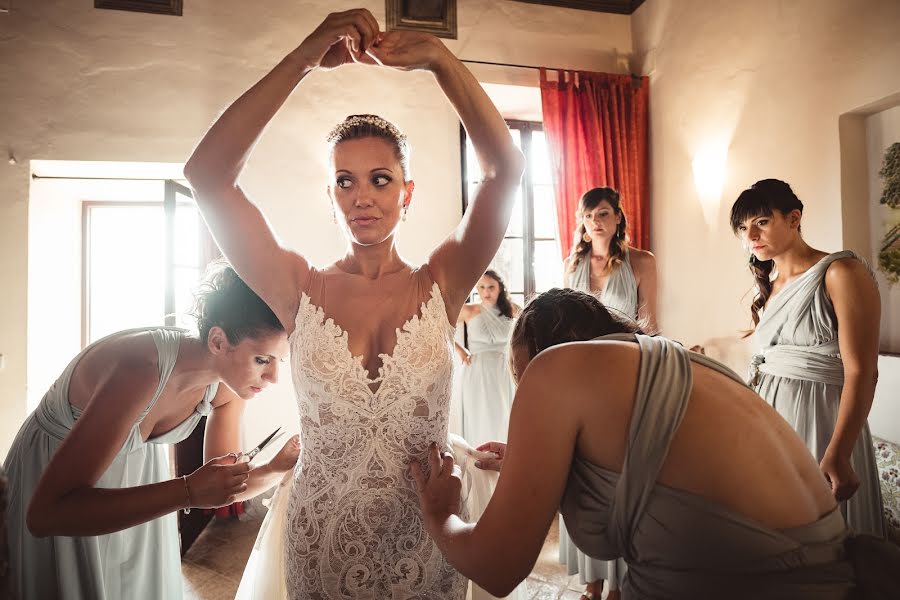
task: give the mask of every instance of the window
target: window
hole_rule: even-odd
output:
[[[194,203],[189,189],[173,181],[166,181],[162,202],[83,202],[82,207],[83,235],[83,277],[82,342],[85,346],[113,332],[134,327],[158,325],[174,325],[191,328],[193,324],[183,315],[191,306],[194,291],[202,275],[201,239],[205,233],[204,224]]]
[[[508,228],[500,248],[490,266],[502,276],[514,301],[521,306],[530,295],[562,286],[563,269],[556,223],[556,216],[548,150],[541,123],[521,121],[507,121],[514,141],[526,157],[526,168],[521,185],[516,193],[516,201]],[[472,146],[462,129],[466,150],[463,159],[463,211],[481,179],[481,172]]]

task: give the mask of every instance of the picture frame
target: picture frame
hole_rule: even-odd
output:
[[[94,7],[100,9],[124,10],[129,11],[178,16],[182,16],[183,6],[183,0],[94,0]]]
[[[457,39],[457,17],[456,0],[385,0],[387,30],[409,30],[430,33],[441,38]]]

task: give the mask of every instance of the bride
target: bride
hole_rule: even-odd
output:
[[[276,533],[284,547],[281,564],[287,597],[308,599],[462,599],[468,582],[447,563],[426,532],[407,464],[410,455],[426,458],[430,442],[447,438],[453,326],[467,295],[496,252],[507,226],[524,163],[501,117],[473,76],[434,36],[411,32],[382,32],[368,9],[332,13],[294,50],[225,111],[196,148],[185,169],[200,208],[220,247],[244,280],[270,305],[289,335],[294,385],[299,406],[302,452],[287,495],[279,494],[282,521]],[[414,183],[409,177],[407,139],[393,124],[375,115],[352,115],[336,126],[329,137],[333,178],[328,190],[334,217],[349,242],[346,254],[322,270],[311,266],[301,255],[281,246],[258,208],[247,198],[237,179],[262,130],[298,85],[314,70],[330,70],[353,61],[396,69],[429,71],[455,109],[475,147],[484,180],[457,229],[433,251],[424,266],[409,265],[396,250],[397,229],[413,198]]]

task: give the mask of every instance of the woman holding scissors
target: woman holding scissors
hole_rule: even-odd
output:
[[[91,344],[72,360],[18,432],[4,467],[9,474],[9,538],[14,591],[20,598],[182,598],[182,580],[175,512],[180,509],[219,507],[255,496],[275,484],[296,462],[300,447],[294,437],[268,463],[257,465],[234,458],[240,447],[240,425],[246,402],[277,379],[278,364],[288,353],[287,337],[275,315],[230,267],[218,267],[207,279],[195,303],[199,336],[174,328],[154,327],[117,332]],[[213,458],[189,476],[171,478],[168,446],[187,438],[202,416],[207,416],[205,455]]]

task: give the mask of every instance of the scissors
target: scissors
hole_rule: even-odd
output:
[[[249,451],[247,452],[242,452],[235,455],[235,463],[243,457],[247,457],[248,462],[252,461],[259,452],[265,448],[270,443],[284,435],[281,427],[279,427],[268,436],[258,445]]]

